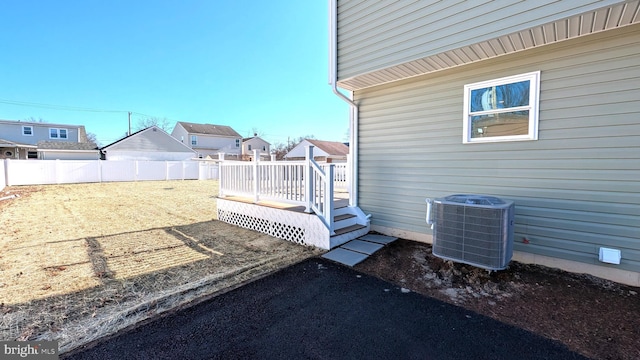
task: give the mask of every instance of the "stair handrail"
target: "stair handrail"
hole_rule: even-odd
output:
[[[306,207],[305,211],[309,213],[312,211],[320,218],[328,229],[331,235],[335,234],[333,213],[334,211],[334,185],[333,181],[334,173],[334,166],[330,165],[326,168],[326,172],[322,168],[313,158],[313,152],[314,146],[310,145],[305,148],[305,158],[307,163],[306,167],[307,171],[305,183],[306,195]],[[320,180],[320,184],[316,184],[316,179]],[[316,188],[316,185],[320,185],[320,188]]]

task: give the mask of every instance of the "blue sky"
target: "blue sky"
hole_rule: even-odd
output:
[[[178,121],[230,125],[243,136],[249,136],[255,128],[272,144],[285,143],[287,139],[310,135],[322,140],[346,141],[348,129],[348,106],[333,94],[328,83],[328,43],[327,2],[322,0],[233,0],[128,1],[118,0],[47,1],[43,0],[3,0],[0,15],[0,120],[42,119],[47,122],[85,125],[105,145],[120,138],[128,129],[127,111],[132,111],[132,125],[149,116]],[[84,109],[100,111],[78,111]]]

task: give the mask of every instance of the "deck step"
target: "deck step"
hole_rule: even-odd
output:
[[[335,235],[331,235],[333,236],[337,236],[341,235],[354,231],[360,230],[367,227],[364,225],[356,224],[344,228],[336,229],[335,231]]]
[[[334,216],[334,222],[336,222],[349,219],[352,218],[357,217],[356,215],[352,214],[344,214],[342,215]]]
[[[397,239],[396,237],[374,234],[367,234],[348,242],[324,254],[322,257],[348,266],[352,267],[361,262],[380,249]]]

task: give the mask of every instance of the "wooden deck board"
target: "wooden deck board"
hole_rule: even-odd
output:
[[[287,203],[272,201],[259,201],[258,203],[254,203],[253,199],[248,197],[234,196],[228,196],[221,198],[226,200],[235,201],[263,206],[273,208],[301,213],[305,213],[305,207],[300,205],[296,205]],[[334,198],[334,205],[336,209],[339,208],[348,206],[350,200],[342,198]]]

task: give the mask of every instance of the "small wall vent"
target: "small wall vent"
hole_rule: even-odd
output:
[[[475,195],[457,194],[438,199],[427,199],[427,223],[432,224],[433,234],[433,254],[446,260],[465,263],[490,270],[501,270],[506,268],[513,255],[514,203],[494,197],[483,195]]]

